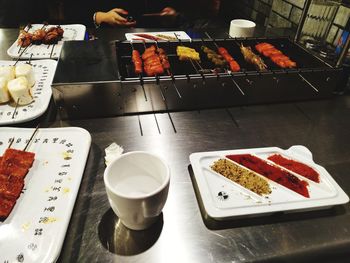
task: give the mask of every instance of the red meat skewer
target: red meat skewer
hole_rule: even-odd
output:
[[[258,52],[262,54],[266,57],[268,57],[276,64],[282,68],[292,68],[297,67],[296,62],[292,61],[289,57],[285,55],[279,50],[269,43],[264,42],[256,45],[255,48]]]

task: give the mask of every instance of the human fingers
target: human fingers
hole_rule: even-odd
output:
[[[127,22],[127,19],[124,17],[115,12],[114,13],[113,11],[112,16],[113,21],[115,21],[119,23],[123,23]]]
[[[115,9],[110,10],[119,14],[124,14],[124,15],[128,14],[128,11],[120,8],[113,8]]]
[[[161,12],[161,16],[165,16],[167,15],[169,16],[174,15],[176,14],[176,10],[170,7],[165,7]]]

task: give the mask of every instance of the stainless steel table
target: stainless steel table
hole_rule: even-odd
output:
[[[293,145],[304,145],[312,151],[315,161],[325,167],[347,194],[350,195],[350,96],[340,96],[329,100],[243,107],[198,111],[141,115],[95,119],[60,121],[59,114],[50,114],[56,111],[54,104],[50,105],[48,116],[41,120],[44,127],[54,127],[77,126],[87,129],[92,134],[92,143],[90,153],[71,220],[58,262],[242,262],[347,262],[350,254],[350,204],[327,210],[292,214],[279,213],[264,217],[218,222],[205,218],[198,203],[189,167],[189,155],[193,152],[273,146],[287,148]],[[161,216],[156,224],[148,230],[139,232],[129,231],[119,223],[109,206],[103,183],[104,161],[104,148],[114,141],[124,147],[125,151],[140,150],[147,150],[163,155],[170,166],[172,176],[168,200]],[[0,39],[0,52],[2,60],[7,47],[3,45],[5,39]],[[28,123],[21,126],[34,127],[35,123]],[[0,30],[0,35],[7,32]]]

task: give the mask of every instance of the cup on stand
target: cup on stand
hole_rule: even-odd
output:
[[[230,25],[229,31],[229,35],[234,38],[245,37],[253,37],[256,24],[253,22],[249,20],[241,19],[233,19],[235,20],[231,20]]]
[[[104,181],[109,202],[113,211],[118,217],[123,225],[132,230],[143,230],[149,227],[157,221],[158,217],[161,213],[166,201],[168,193],[170,180],[170,170],[167,164],[159,156],[146,152],[136,151],[123,154],[108,165],[104,173]]]

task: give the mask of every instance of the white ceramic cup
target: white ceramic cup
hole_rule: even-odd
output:
[[[256,25],[255,23],[249,20],[241,19],[234,19],[236,20],[232,20],[230,24],[229,33],[230,36],[235,38],[242,37],[252,37],[254,34],[254,32]]]
[[[136,151],[123,154],[108,165],[104,173],[104,181],[109,202],[113,210],[123,224],[127,228],[135,230],[143,230],[155,223],[163,208],[166,202],[170,180],[170,170],[167,164],[159,156],[146,152]]]

